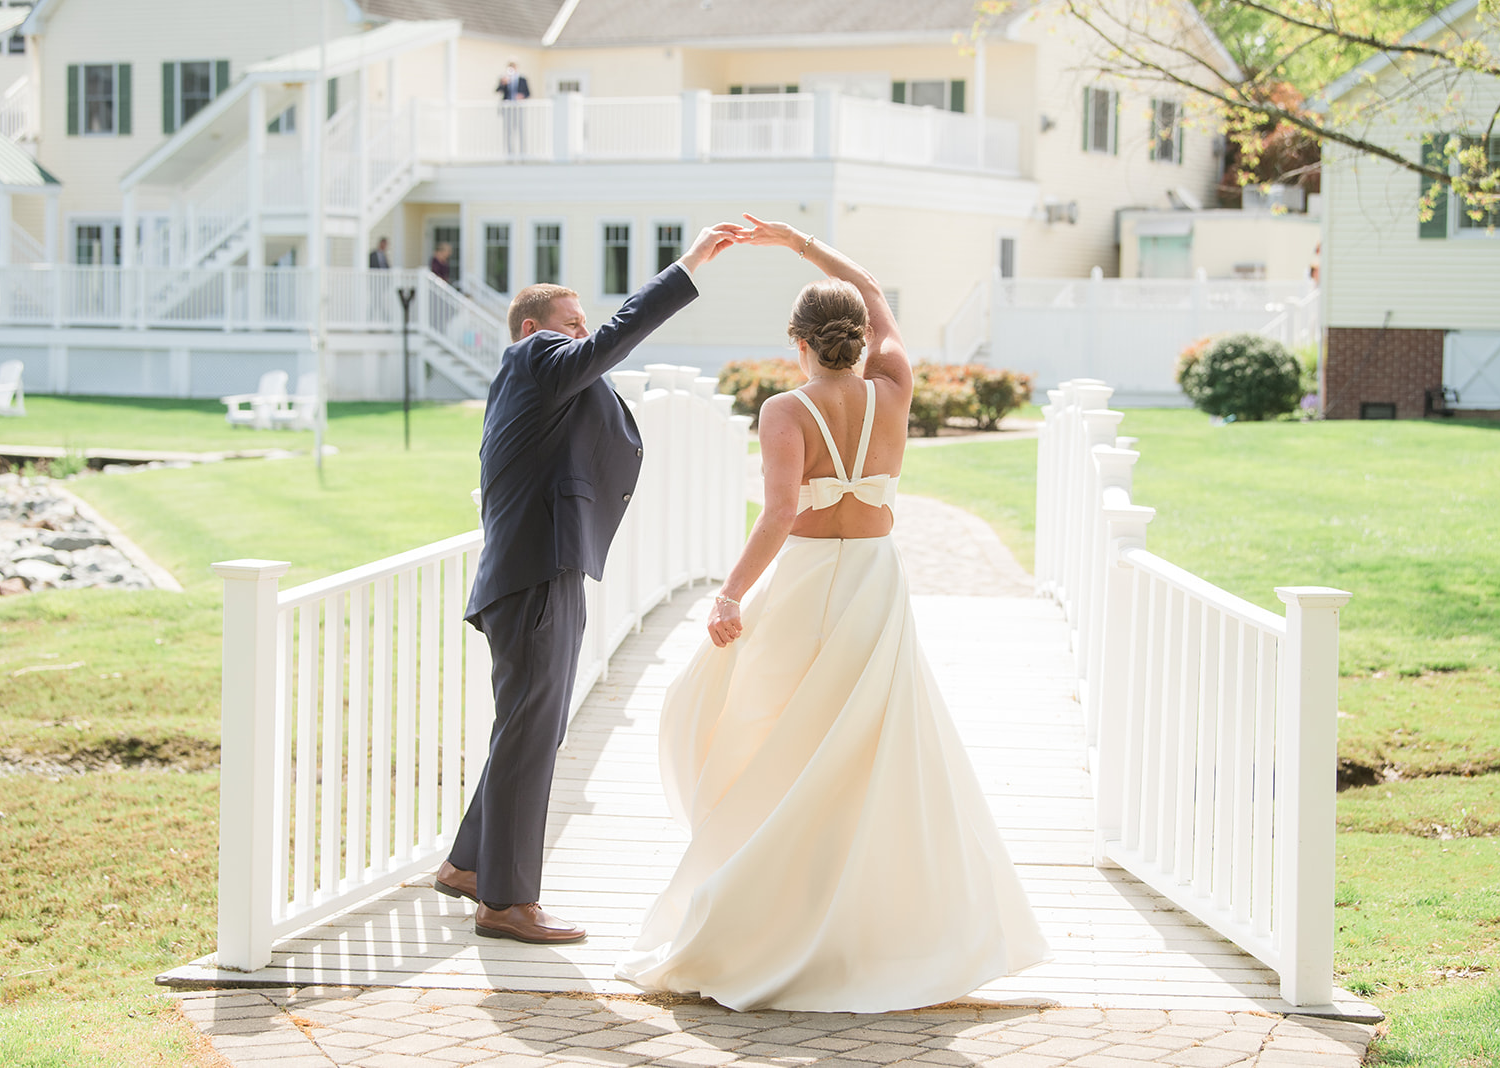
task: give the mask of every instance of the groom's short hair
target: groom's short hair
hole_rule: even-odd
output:
[[[578,293],[570,288],[554,284],[538,283],[523,288],[513,299],[508,310],[507,323],[512,343],[521,340],[523,323],[527,319],[539,322],[545,317],[553,301],[561,297],[578,297]]]

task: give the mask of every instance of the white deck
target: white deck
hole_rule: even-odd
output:
[[[1121,871],[1095,869],[1090,862],[1092,810],[1083,756],[1081,709],[1073,698],[1063,619],[1053,603],[1036,599],[928,596],[914,598],[924,644],[1056,960],[976,990],[975,997],[1003,1003],[1299,1012],[1280,999],[1276,974]],[[591,932],[582,944],[549,948],[475,936],[471,928],[472,905],[432,892],[429,877],[385,892],[276,944],[272,965],[253,973],[220,971],[208,957],[158,977],[165,985],[351,985],[636,993],[636,988],[613,979],[614,962],[631,945],[644,911],[676,866],[686,835],[669,822],[656,768],[656,722],[664,688],[698,644],[708,599],[679,593],[676,601],[651,612],[642,633],[627,640],[575,719],[560,757],[552,800],[542,902]],[[1342,991],[1325,1014],[1378,1019],[1373,1009]]]

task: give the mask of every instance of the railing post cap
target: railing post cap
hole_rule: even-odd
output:
[[[714,396],[717,390],[718,381],[715,377],[699,376],[692,379],[691,387],[692,393],[696,396],[707,398]]]
[[[1329,587],[1315,586],[1288,586],[1274,588],[1278,598],[1287,605],[1295,604],[1302,608],[1338,608],[1347,603],[1353,596],[1351,592]]]
[[[268,578],[280,578],[290,569],[290,562],[255,559],[241,559],[214,563],[210,566],[215,574],[226,580],[250,580]]]
[[[1157,510],[1153,507],[1133,504],[1121,506],[1102,506],[1099,513],[1108,521],[1112,523],[1123,523],[1137,521],[1144,523],[1148,523],[1154,519]]]

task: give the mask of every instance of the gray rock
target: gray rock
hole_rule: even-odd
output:
[[[96,533],[80,531],[48,531],[41,538],[41,544],[56,550],[73,551],[109,544],[108,538]]]
[[[55,566],[59,566],[63,564],[56,551],[38,543],[39,544],[24,545],[14,551],[11,555],[11,560],[17,564],[26,561],[36,561]]]

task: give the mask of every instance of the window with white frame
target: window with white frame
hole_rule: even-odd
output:
[[[533,225],[533,249],[534,279],[536,283],[560,284],[562,272],[562,227],[560,223],[552,222],[540,222]]]
[[[1118,154],[1118,93],[1112,90],[1089,87],[1084,89],[1083,112],[1083,149],[1087,152]]]
[[[1182,105],[1174,101],[1152,100],[1152,134],[1150,148],[1150,157],[1153,161],[1182,164]]]
[[[1453,195],[1447,186],[1437,186],[1435,193],[1433,180],[1424,175],[1418,178],[1421,197],[1432,196],[1432,216],[1420,222],[1418,235],[1422,238],[1474,237],[1491,236],[1500,225],[1500,206],[1475,205]],[[1427,166],[1446,171],[1453,176],[1460,175],[1463,165],[1456,155],[1482,144],[1482,136],[1440,133],[1422,136],[1421,160]],[[1500,168],[1500,134],[1490,137],[1485,158],[1490,169]]]
[[[296,105],[291,105],[277,115],[268,123],[267,130],[268,134],[294,134],[296,130]]]
[[[509,223],[485,223],[484,228],[484,281],[488,287],[498,293],[507,294],[511,293],[511,227]]]
[[[908,81],[900,80],[891,82],[891,98],[893,102],[952,111],[961,113],[965,111],[966,84],[963,79],[916,79]]]
[[[163,133],[172,134],[190,120],[227,88],[229,77],[229,62],[225,60],[164,62],[162,68]]]
[[[603,223],[602,230],[602,294],[606,296],[626,295],[630,292],[629,279],[631,225],[624,222]]]
[[[76,64],[67,67],[67,132],[69,136],[88,135],[92,136],[129,135],[132,131],[131,85],[131,64]]]
[[[659,273],[681,257],[683,250],[683,241],[684,227],[682,223],[657,223],[655,227],[655,260],[657,273]]]

